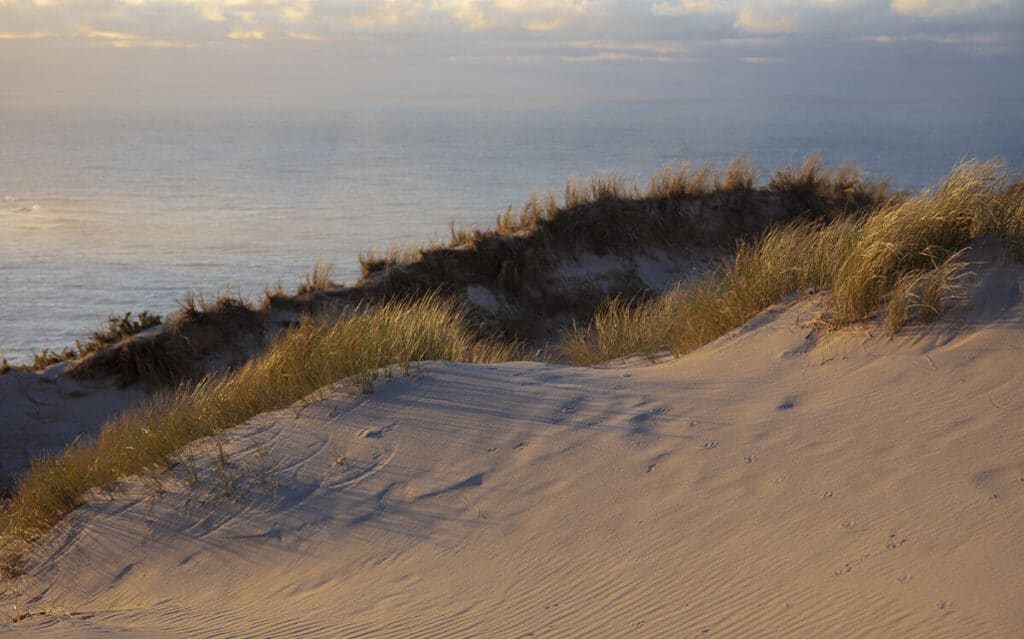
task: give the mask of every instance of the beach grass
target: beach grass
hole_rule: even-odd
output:
[[[78,359],[147,329],[161,324],[163,320],[159,315],[142,310],[134,319],[131,312],[119,316],[113,315],[109,317],[104,325],[93,331],[85,341],[76,340],[74,346],[57,350],[45,349],[33,355],[33,363],[22,368],[29,370],[39,370],[58,363]],[[6,369],[19,368],[8,364],[4,361]]]
[[[829,291],[829,324],[834,327],[871,319],[882,313],[886,329],[895,334],[911,320],[929,321],[939,316],[944,308],[959,298],[967,265],[962,262],[963,250],[971,240],[985,236],[1003,236],[1018,255],[1024,240],[1024,183],[997,163],[972,161],[959,164],[942,183],[913,197],[892,199],[866,216],[840,218],[830,223],[797,221],[772,230],[756,241],[740,244],[734,256],[721,264],[709,277],[680,285],[658,299],[637,303],[616,298],[607,303],[586,326],[576,326],[564,336],[562,347],[570,361],[587,366],[626,356],[668,349],[679,356],[707,344],[747,321],[772,304],[798,293]],[[857,175],[846,169],[830,175],[826,185],[820,184],[820,170],[811,161],[798,168],[784,171],[772,177],[778,188],[840,190],[860,188]]]
[[[184,445],[237,425],[258,414],[291,405],[330,384],[349,379],[361,392],[370,392],[379,372],[397,366],[406,371],[412,361],[433,360],[476,362],[506,361],[518,353],[514,346],[480,339],[457,304],[434,294],[414,301],[395,301],[371,308],[359,309],[333,320],[311,318],[278,336],[263,354],[254,358],[233,373],[208,377],[193,385],[184,385],[172,392],[163,393],[107,423],[97,437],[75,441],[61,454],[35,460],[29,472],[20,478],[12,495],[0,513],[0,567],[7,575],[15,572],[25,551],[64,516],[79,506],[90,489],[112,485],[117,479],[151,468],[170,468]]]
[[[562,231],[573,228],[573,219],[588,211],[598,213],[595,217],[602,223],[610,223],[609,228],[589,233],[606,239],[609,251],[622,243],[643,243],[657,238],[665,231],[676,232],[653,224],[648,228],[619,233],[614,225],[624,226],[632,212],[642,212],[647,218],[670,217],[665,212],[667,203],[713,197],[717,194],[752,192],[759,189],[797,195],[808,209],[853,213],[901,196],[892,192],[888,180],[875,181],[867,178],[863,170],[856,165],[846,164],[835,170],[823,167],[818,156],[812,156],[799,165],[782,168],[772,173],[766,186],[762,186],[755,162],[749,157],[739,156],[723,167],[709,163],[696,167],[687,162],[667,164],[663,169],[654,173],[645,189],[629,178],[613,173],[586,177],[572,176],[567,180],[561,199],[553,193],[532,195],[519,209],[511,206],[497,216],[495,224],[491,229],[457,228],[453,221],[449,240],[406,245],[396,244],[383,249],[362,252],[359,257],[363,280],[378,272],[421,260],[431,253],[456,248],[475,248],[488,239],[529,237],[555,244],[573,241]]]

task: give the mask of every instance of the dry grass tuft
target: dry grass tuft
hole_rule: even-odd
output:
[[[311,270],[308,274],[304,276],[300,283],[297,291],[298,295],[306,295],[330,289],[335,287],[334,283],[330,278],[333,267],[332,263],[318,258]]]
[[[962,250],[948,256],[941,262],[926,270],[911,270],[901,275],[894,285],[885,308],[883,323],[889,334],[896,334],[907,324],[914,321],[924,323],[934,321],[939,318],[946,307],[962,299],[964,290],[962,282],[966,275],[966,265],[959,260],[964,251]]]
[[[789,192],[796,194],[809,203],[822,202],[827,207],[853,212],[860,210],[891,198],[889,180],[873,181],[865,178],[862,168],[853,164],[844,164],[834,170],[822,167],[820,157],[815,155],[809,157],[799,166],[789,166],[775,171],[769,181],[769,188],[774,191]]]
[[[517,352],[512,346],[479,339],[456,304],[433,295],[413,302],[395,302],[354,312],[336,321],[309,320],[279,336],[265,353],[232,374],[205,378],[197,384],[163,394],[107,423],[97,438],[75,441],[63,454],[34,461],[31,470],[18,481],[14,494],[0,513],[0,567],[7,575],[16,571],[23,553],[65,515],[79,506],[90,489],[108,486],[118,479],[154,467],[167,468],[174,464],[183,446],[195,440],[231,428],[260,413],[290,405],[327,385],[349,377],[364,392],[372,391],[374,380],[380,370],[397,365],[408,371],[409,363],[425,360],[489,362],[510,360]]]
[[[363,279],[377,272],[387,270],[395,266],[416,261],[422,257],[423,247],[418,245],[409,246],[391,245],[386,249],[381,251],[374,247],[368,250],[360,252],[358,257],[361,267]]]
[[[161,316],[143,310],[134,320],[130,311],[122,316],[109,316],[106,325],[92,332],[85,342],[77,340],[73,347],[67,347],[59,351],[45,349],[33,355],[33,363],[25,368],[29,370],[40,370],[51,365],[84,357],[147,329],[162,324]],[[0,367],[4,371],[14,368],[4,360]]]
[[[1008,174],[999,164],[972,161],[960,165],[936,188],[912,198],[891,200],[863,218],[841,218],[829,224],[798,222],[769,231],[758,241],[740,245],[733,259],[708,278],[679,287],[659,299],[641,304],[626,304],[616,299],[600,310],[587,328],[574,327],[565,337],[562,348],[575,363],[589,365],[632,354],[668,349],[678,354],[689,352],[741,325],[766,308],[795,293],[821,289],[831,290],[832,326],[871,319],[884,309],[883,324],[894,334],[910,321],[931,321],[960,296],[966,268],[961,259],[968,241],[986,235],[1006,236],[1012,249],[1019,251],[1024,242],[1024,182]],[[776,189],[817,189],[819,193],[848,192],[861,182],[859,174],[852,170],[823,174],[814,159],[771,177]]]
[[[217,353],[224,356],[231,347],[247,340],[258,340],[263,332],[266,303],[263,311],[255,309],[248,300],[228,288],[224,293],[209,301],[201,294],[189,290],[179,303],[179,311],[168,320],[166,330],[150,339],[125,340],[114,348],[96,350],[76,363],[72,371],[77,377],[118,377],[124,385],[142,381],[158,385],[172,386],[186,380],[202,377],[207,371],[206,358]]]
[[[801,221],[768,232],[756,242],[741,245],[732,261],[724,262],[716,272],[708,277],[681,285],[657,300],[637,305],[614,300],[599,311],[589,326],[571,330],[564,339],[563,350],[573,362],[582,365],[591,365],[619,357],[668,349],[678,356],[710,342],[747,321],[768,306],[792,294],[825,286],[833,275],[832,253],[850,245],[854,225],[849,222],[838,222],[831,225]]]
[[[842,324],[870,318],[886,300],[900,278],[911,271],[933,268],[961,249],[973,238],[1000,232],[1018,234],[1020,228],[1013,228],[1014,206],[1020,207],[1021,199],[1011,177],[996,163],[967,162],[960,165],[936,188],[904,201],[887,204],[866,218],[859,227],[855,244],[839,265],[832,298],[836,321]]]

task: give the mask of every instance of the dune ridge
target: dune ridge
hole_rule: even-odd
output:
[[[361,637],[540,636],[789,637],[1010,637],[1024,624],[1021,523],[1024,500],[1024,398],[1022,264],[1007,260],[1001,241],[975,243],[965,257],[973,273],[962,304],[931,325],[909,327],[893,338],[862,324],[830,333],[811,320],[823,309],[821,297],[773,306],[742,327],[682,358],[653,364],[637,359],[586,369],[527,362],[491,365],[427,362],[407,376],[377,382],[372,396],[340,390],[260,417],[196,446],[170,472],[126,479],[113,493],[96,492],[37,548],[20,579],[7,585],[0,608],[21,618],[2,627],[13,636],[252,636]]]

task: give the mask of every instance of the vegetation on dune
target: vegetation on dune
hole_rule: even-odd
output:
[[[333,267],[332,263],[321,259],[317,259],[310,272],[303,278],[298,287],[297,295],[304,295],[332,288],[336,285],[330,278]]]
[[[176,391],[155,396],[151,401],[108,422],[96,438],[74,441],[63,454],[34,461],[30,471],[19,480],[13,495],[0,514],[0,568],[9,575],[16,571],[25,550],[63,517],[81,504],[86,492],[149,468],[166,468],[174,465],[177,454],[185,444],[237,425],[263,412],[285,407],[338,380],[349,379],[363,392],[371,392],[378,373],[396,365],[407,371],[411,363],[424,360],[490,362],[511,360],[517,352],[512,346],[479,339],[457,304],[434,295],[414,301],[389,303],[377,307],[357,310],[334,321],[310,319],[278,336],[265,353],[251,360],[232,374],[208,377],[194,385],[179,387]]]
[[[636,183],[614,174],[568,180],[561,200],[553,194],[533,196],[519,210],[509,207],[498,216],[494,228],[487,230],[456,228],[453,224],[448,242],[388,247],[384,252],[372,250],[359,254],[364,278],[400,265],[428,260],[435,254],[458,248],[477,250],[487,243],[514,238],[527,238],[546,249],[564,247],[610,252],[639,245],[678,245],[688,242],[709,243],[734,241],[737,230],[731,227],[720,237],[683,218],[673,204],[718,196],[751,194],[759,191],[792,196],[786,203],[793,217],[809,211],[812,215],[852,213],[864,210],[894,197],[887,180],[876,182],[865,178],[862,170],[854,165],[844,165],[837,170],[823,169],[817,156],[812,156],[799,166],[781,169],[772,174],[766,189],[760,189],[757,168],[751,159],[744,157],[735,158],[725,169],[709,164],[696,168],[687,163],[672,163],[653,175],[646,190],[641,190]],[[746,210],[745,215],[756,217],[757,211]]]
[[[74,346],[57,351],[46,349],[34,354],[32,364],[25,366],[13,366],[0,357],[0,374],[13,369],[39,370],[55,364],[80,358],[162,323],[161,316],[143,310],[134,320],[131,312],[118,316],[110,316],[104,326],[92,332],[86,341],[76,340]]]
[[[1024,183],[995,163],[966,162],[960,165],[936,188],[910,198],[894,198],[866,216],[841,218],[828,223],[799,221],[771,230],[756,241],[740,244],[735,255],[708,278],[685,284],[656,300],[635,304],[616,299],[606,304],[586,327],[576,327],[566,335],[562,347],[573,362],[587,366],[623,356],[666,349],[684,355],[741,325],[772,304],[799,292],[830,290],[831,325],[837,326],[868,319],[882,311],[886,328],[894,334],[911,320],[928,321],[938,317],[945,306],[958,297],[966,267],[961,260],[964,248],[974,238],[995,235],[1006,237],[1017,254],[1024,243]],[[795,184],[814,183],[813,172],[801,169],[777,174],[773,179]],[[854,184],[854,179],[840,172],[831,178],[834,185]]]
[[[260,339],[264,326],[264,312],[257,309],[244,297],[229,289],[211,301],[195,291],[188,291],[179,303],[179,310],[166,322],[166,330],[148,340],[126,340],[113,349],[101,349],[88,354],[76,364],[72,372],[79,377],[118,377],[124,385],[142,381],[160,385],[175,385],[181,382],[200,378],[206,374],[203,358],[213,353],[225,354],[233,348],[239,352],[238,360],[245,359],[241,343]]]
[[[30,545],[84,500],[87,492],[148,468],[170,467],[185,444],[240,424],[260,413],[287,406],[343,378],[368,393],[380,371],[430,359],[472,362],[506,361],[519,354],[517,347],[485,338],[460,305],[439,293],[446,285],[465,286],[470,276],[495,288],[525,285],[529,269],[543,271],[544,256],[584,250],[620,250],[742,240],[733,256],[707,277],[683,283],[659,299],[634,303],[616,299],[606,303],[587,325],[567,333],[561,346],[576,364],[592,364],[631,354],[669,349],[680,355],[718,338],[789,295],[820,290],[831,290],[831,324],[841,325],[881,314],[893,333],[909,321],[933,319],[954,296],[964,273],[962,250],[973,237],[1003,234],[1024,255],[1024,184],[990,162],[961,164],[938,188],[913,197],[891,194],[886,183],[867,182],[857,169],[824,170],[813,160],[773,173],[766,188],[758,187],[757,171],[749,161],[737,160],[724,170],[671,166],[653,177],[646,192],[615,176],[568,183],[562,203],[552,196],[532,198],[520,211],[507,210],[489,232],[453,228],[449,244],[361,255],[365,277],[384,270],[383,282],[362,296],[342,297],[332,287],[329,264],[319,261],[299,286],[310,310],[316,297],[333,296],[333,314],[308,318],[262,345],[270,305],[284,293],[269,290],[260,309],[230,291],[210,302],[190,292],[163,332],[152,339],[123,341],[117,348],[92,350],[75,368],[82,374],[120,374],[125,382],[158,379],[178,387],[107,423],[97,437],[74,442],[63,454],[36,460],[0,513],[0,570],[12,574]],[[115,318],[91,341],[105,345],[143,329],[153,316]],[[223,355],[231,344],[239,345],[235,371],[209,375],[203,357]],[[391,268],[413,259],[422,272]]]
[[[108,350],[105,342],[55,353],[45,351],[36,361],[38,365],[78,358],[72,373],[82,377],[116,377],[125,385],[141,381],[168,387],[204,376],[213,368],[234,367],[262,348],[272,309],[282,309],[297,313],[316,313],[366,303],[381,303],[390,299],[415,297],[439,291],[457,294],[467,286],[482,285],[501,292],[518,313],[489,321],[488,333],[513,339],[551,333],[542,322],[529,323],[528,317],[547,317],[556,312],[589,319],[607,296],[604,291],[582,291],[569,301],[562,292],[548,291],[544,284],[549,268],[572,253],[622,254],[659,247],[671,250],[700,246],[726,246],[740,238],[754,238],[780,219],[833,217],[873,207],[889,195],[887,183],[866,181],[859,170],[848,166],[835,171],[821,168],[816,158],[772,174],[767,188],[759,186],[757,169],[749,159],[737,158],[723,170],[710,165],[694,169],[686,164],[670,164],[652,177],[646,192],[617,175],[568,180],[562,201],[552,195],[532,197],[520,210],[506,209],[490,231],[452,227],[448,241],[409,247],[392,246],[383,253],[370,250],[359,255],[365,280],[355,288],[338,288],[330,278],[331,264],[318,260],[293,297],[281,286],[267,291],[258,307],[230,292],[210,302],[190,293],[163,333],[147,340],[127,340]]]

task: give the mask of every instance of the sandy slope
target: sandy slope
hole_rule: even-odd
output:
[[[381,383],[370,397],[334,391],[321,401],[259,417],[230,433],[224,447],[229,464],[217,470],[217,445],[176,468],[173,477],[134,480],[112,496],[100,497],[71,516],[0,603],[3,611],[34,614],[1,630],[16,636],[379,637],[861,637],[1016,637],[1024,626],[1024,313],[1020,266],[979,265],[970,308],[891,340],[859,329],[824,335],[804,325],[816,308],[810,303],[770,311],[741,330],[686,358],[661,364],[585,370],[528,363],[493,366],[427,364],[410,377]]]
[[[15,478],[29,468],[31,460],[47,454],[59,453],[78,436],[93,436],[110,417],[143,400],[148,395],[142,388],[121,388],[110,382],[93,382],[76,380],[66,372],[67,364],[59,364],[41,372],[13,370],[0,376],[0,494],[14,486]]]

